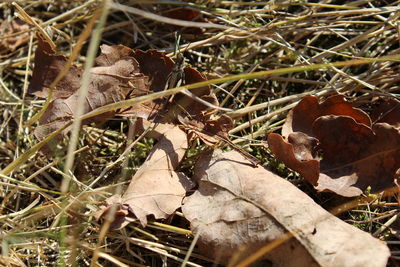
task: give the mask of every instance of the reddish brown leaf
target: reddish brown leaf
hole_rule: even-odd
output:
[[[314,158],[316,154],[316,148],[307,144],[315,139],[301,133],[291,133],[289,143],[277,134],[269,134],[268,142],[272,152],[290,168],[298,172],[308,181],[321,191],[328,190],[347,197],[358,196],[370,186],[372,192],[378,192],[393,186],[396,173],[400,167],[400,134],[399,130],[385,123],[375,124],[372,129],[363,124],[356,122],[353,118],[342,116],[323,116],[316,120],[313,127],[314,135],[319,142],[319,148],[322,154],[322,161],[318,164],[318,158]],[[319,177],[315,176],[320,172]]]
[[[145,82],[145,77],[138,72],[138,64],[134,58],[127,55],[116,60],[108,61],[112,65],[95,67],[91,70],[90,79],[90,83],[84,109],[84,114],[101,106],[125,99],[131,88],[125,85],[129,82],[134,86],[144,86]],[[73,115],[77,108],[77,101],[80,79],[82,70],[73,66],[68,73],[57,86],[55,93],[56,96],[40,119],[41,125],[35,129],[35,134],[38,139],[43,139],[42,133],[49,133],[59,128],[60,122],[67,122]],[[60,70],[66,63],[65,57],[53,54],[49,54],[49,48],[44,41],[40,41],[40,45],[36,54],[34,72],[30,88],[30,92],[42,97],[48,96],[46,90]],[[90,121],[100,120],[105,121],[111,114],[104,114]],[[108,46],[101,46],[105,53],[102,57],[106,57],[110,49]]]
[[[319,160],[316,156],[316,147],[318,140],[305,134],[300,132],[298,132],[289,134],[288,141],[285,141],[281,135],[273,133],[268,135],[268,143],[269,147],[276,157],[284,162],[287,167],[298,172],[310,183],[316,187],[319,176],[320,166]]]
[[[323,159],[321,162],[321,173],[324,175],[319,178],[317,190],[329,190],[345,196],[352,196],[359,195],[370,186],[372,192],[378,192],[394,186],[394,180],[396,176],[396,172],[400,167],[400,134],[399,130],[385,123],[380,123],[373,125],[372,129],[362,124],[358,123],[353,119],[348,117],[330,116],[325,116],[318,119],[314,124],[314,132],[320,143],[321,150],[323,151]]]
[[[141,51],[143,50],[136,50],[134,54],[135,59],[138,61],[140,68],[140,72],[149,77],[150,83],[149,90],[153,92],[162,91],[165,89],[165,85],[169,75],[172,70],[174,63],[172,60],[163,53],[153,50]]]
[[[275,266],[385,266],[390,254],[388,247],[382,242],[374,238],[369,234],[347,224],[321,208],[309,197],[290,183],[261,167],[254,168],[248,165],[246,160],[238,153],[234,151],[224,153],[217,151],[211,155],[207,155],[199,159],[195,168],[195,177],[199,182],[199,190],[185,199],[182,209],[185,216],[191,223],[191,228],[195,233],[199,233],[198,245],[202,253],[226,264],[230,261],[230,266],[235,266],[238,262],[274,241],[280,239],[287,231],[292,234],[293,238],[285,242],[264,256]]]
[[[211,146],[215,145],[221,141],[221,138],[229,139],[228,133],[231,128],[232,130],[233,123],[232,119],[228,116],[222,114],[219,118],[215,119],[209,119],[205,116],[197,116],[193,119],[190,120],[185,117],[178,117],[180,121],[188,133],[188,140],[193,141],[198,138],[200,139],[208,145]]]
[[[200,103],[185,95],[176,95],[176,97],[174,100],[176,104],[176,108],[175,112],[184,116],[189,115],[188,117],[200,116],[204,116],[202,113],[210,108]],[[212,93],[209,86],[203,86],[190,91],[195,95],[212,104],[218,106],[218,101],[214,93]],[[184,84],[190,84],[199,82],[203,82],[207,80],[205,76],[195,69],[191,67],[186,67],[184,71],[185,71],[184,80]]]
[[[42,98],[47,98],[48,94],[47,90],[67,61],[65,56],[57,54],[40,34],[38,34],[38,46],[35,53],[35,59],[34,61],[35,65],[28,89],[28,92]],[[80,79],[82,75],[82,70],[79,68],[73,65],[65,76],[56,86],[53,91],[54,98],[67,98],[80,88]]]
[[[286,121],[282,129],[282,135],[286,137],[293,132],[302,132],[308,134],[309,136],[313,136],[312,129],[312,125],[317,118],[326,115],[339,115],[348,116],[353,118],[360,123],[370,126],[371,125],[371,121],[368,115],[360,109],[353,108],[351,104],[346,101],[342,95],[336,95],[328,98],[320,104],[318,102],[318,98],[314,96],[308,96],[302,99],[289,113]]]
[[[386,99],[381,99],[380,104],[375,108],[373,110],[371,114],[371,118],[374,123],[387,123],[397,128],[400,128],[400,101],[394,98],[384,98]]]
[[[209,109],[209,107],[197,102],[191,98],[184,95],[176,95],[171,103],[167,103],[165,99],[158,99],[152,102],[143,104],[139,107],[134,107],[119,113],[122,116],[137,116],[154,121],[168,123],[177,123],[177,117],[181,116],[191,118],[198,116],[204,118],[203,112]],[[136,50],[134,56],[139,63],[140,71],[148,77],[150,82],[149,89],[152,92],[165,90],[165,86],[169,75],[172,71],[173,61],[162,53],[153,50],[149,50],[145,52],[140,50]],[[184,68],[184,78],[183,85],[206,81],[206,77],[190,66]],[[216,96],[210,90],[208,85],[192,90],[193,94],[214,105],[219,105]]]
[[[157,219],[166,218],[172,214],[176,209],[180,207],[187,190],[193,186],[187,177],[182,173],[175,171],[184,155],[188,146],[186,134],[177,127],[171,125],[168,127],[163,127],[163,132],[159,133],[160,139],[156,145],[154,146],[145,162],[134,175],[131,182],[126,191],[122,196],[114,196],[107,201],[108,206],[102,210],[103,215],[109,210],[111,205],[117,205],[117,211],[116,218],[112,226],[114,228],[119,228],[124,226],[134,220],[139,220],[144,227],[147,223],[147,216],[152,215]]]
[[[96,60],[96,67],[91,69],[89,91],[84,108],[85,113],[99,107],[131,97],[141,96],[153,92],[165,90],[165,86],[174,64],[172,60],[163,53],[152,50],[144,51],[138,50],[134,51],[122,45],[112,46],[102,45],[101,54]],[[193,99],[184,95],[176,95],[171,102],[166,99],[159,99],[130,108],[119,113],[118,115],[138,117],[157,122],[178,124],[185,121],[186,125],[191,124],[190,137],[200,137],[208,144],[216,144],[215,134],[227,138],[227,132],[232,126],[231,118],[225,117],[210,119],[211,114],[204,113],[210,108],[204,104],[200,104]],[[65,77],[59,82],[54,90],[54,99],[40,119],[40,124],[35,131],[36,138],[42,139],[46,134],[54,131],[61,125],[71,119],[76,109],[78,92],[82,70],[76,66],[72,66]],[[48,88],[63,67],[67,63],[67,58],[61,55],[57,55],[43,39],[39,37],[39,45],[35,57],[35,66],[29,92],[43,98],[48,96]],[[210,86],[204,86],[192,91],[195,95],[214,105],[219,105],[216,97],[210,90]],[[191,67],[185,67],[184,84],[189,84],[207,80],[201,73]],[[115,113],[109,113],[91,119],[90,121],[104,121]]]
[[[178,120],[188,131],[189,140],[192,141],[198,137],[208,145],[212,146],[220,142],[221,138],[228,138],[228,132],[233,126],[233,122],[231,118],[224,115],[212,119],[210,113],[206,113],[209,107],[200,103],[185,95],[179,95],[174,98],[174,110],[173,108],[174,115]],[[218,101],[214,93],[212,93],[209,86],[203,86],[192,91],[193,94],[210,103],[211,104],[218,106]],[[206,81],[206,77],[192,67],[185,67],[185,84],[188,84]]]
[[[136,107],[126,110],[118,115],[127,116],[136,116],[155,121],[160,121],[170,123],[181,123],[188,131],[190,141],[199,138],[209,145],[214,145],[221,140],[216,135],[228,138],[227,133],[233,126],[232,120],[227,116],[223,116],[213,119],[205,112],[210,108],[183,94],[179,94],[174,97],[172,102],[166,105],[162,100],[157,100],[152,103],[144,103],[140,108]],[[136,53],[135,58],[138,59],[140,66],[142,72],[149,76],[152,83],[149,89],[157,91],[165,88],[166,78],[172,70],[170,63],[170,59],[158,52],[153,51],[149,54],[154,58],[145,58],[146,52],[141,51]],[[206,81],[206,77],[190,66],[184,68],[184,85],[189,84]],[[212,93],[209,86],[204,86],[192,90],[193,94],[214,105],[218,105],[217,97]],[[151,60],[155,60],[156,64],[150,64]],[[155,76],[157,80],[151,78]]]

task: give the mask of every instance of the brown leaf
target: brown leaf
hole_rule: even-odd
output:
[[[300,173],[306,180],[315,185],[318,190],[323,191],[328,190],[347,197],[357,196],[361,194],[370,186],[373,193],[378,192],[394,186],[394,180],[396,176],[396,172],[400,167],[400,134],[399,130],[385,123],[374,124],[372,128],[357,122],[353,118],[342,116],[323,116],[315,121],[313,127],[313,134],[317,139],[308,136],[302,133],[290,133],[288,142],[276,134],[269,134],[268,143],[272,152],[290,168]],[[316,156],[317,148],[308,144],[318,139],[319,144],[318,148],[322,154],[322,162]]]
[[[172,60],[163,53],[159,52],[153,49],[145,51],[139,50],[135,50],[134,58],[138,61],[140,68],[140,72],[149,77],[150,85],[149,90],[153,92],[163,91],[165,89],[165,85],[169,74],[172,70],[174,63]]]
[[[145,89],[147,78],[139,72],[139,66],[137,61],[131,55],[132,50],[119,47],[118,53],[111,47],[102,45],[102,55],[96,60],[100,65],[91,69],[90,76],[90,82],[88,90],[88,95],[84,104],[84,114],[97,108],[126,98],[133,88],[141,88]],[[48,133],[58,129],[61,124],[70,120],[77,108],[78,89],[80,88],[80,80],[83,70],[73,65],[64,78],[59,82],[54,90],[54,98],[42,116],[39,121],[41,125],[35,129],[35,135],[39,140],[44,137],[42,133]],[[39,37],[39,45],[36,52],[35,59],[35,67],[29,88],[29,92],[43,98],[48,96],[48,88],[63,67],[67,63],[67,58],[61,55],[57,55],[43,39]],[[91,121],[103,121],[109,118],[112,113],[107,114],[103,114],[90,120]],[[130,82],[130,86],[126,85]]]
[[[125,110],[118,115],[122,116],[139,117],[153,121],[167,123],[177,123],[177,117],[182,116],[190,118],[197,116],[204,116],[202,113],[210,108],[198,102],[187,96],[181,94],[174,96],[173,100],[170,104],[164,99],[157,99],[151,102],[145,103],[138,107],[134,107]],[[140,72],[147,76],[149,80],[149,92],[155,92],[165,90],[165,86],[169,75],[172,71],[174,63],[171,59],[164,54],[153,50],[144,51],[140,50],[136,50],[133,55],[139,64]],[[206,81],[206,77],[198,71],[188,65],[184,70],[184,74],[183,85]],[[219,105],[216,96],[211,91],[209,86],[204,86],[191,91],[193,94],[214,105]]]
[[[206,145],[212,146],[220,142],[221,138],[229,139],[228,133],[233,127],[233,121],[229,116],[223,115],[215,118],[211,118],[211,113],[205,112],[210,109],[209,107],[200,103],[185,95],[179,95],[174,98],[174,115],[188,132],[189,141],[192,141],[198,138],[205,142]],[[218,101],[214,93],[212,93],[209,86],[203,86],[192,91],[193,94],[214,105],[218,105]],[[206,81],[206,77],[192,67],[185,67],[185,84],[188,84]]]
[[[325,116],[318,119],[314,124],[314,133],[320,142],[320,146],[323,153],[323,159],[321,162],[321,175],[319,180],[317,189],[322,190],[329,190],[345,196],[354,196],[359,195],[370,186],[373,193],[378,192],[391,187],[395,185],[394,180],[396,176],[396,172],[400,167],[400,131],[386,123],[382,123],[374,124],[372,128],[356,122],[353,118],[337,116]]]
[[[380,104],[372,110],[371,117],[372,121],[375,123],[387,123],[397,128],[400,128],[400,101],[394,98],[383,98],[385,99],[380,99]]]
[[[13,51],[18,47],[25,43],[29,40],[29,25],[18,18],[10,21],[7,19],[3,20],[0,25],[0,35],[5,38],[0,38],[0,47],[1,51],[4,48]]]
[[[312,129],[312,125],[317,118],[326,115],[342,115],[351,117],[360,123],[370,126],[371,125],[371,121],[368,115],[360,109],[353,108],[351,104],[346,101],[342,95],[336,95],[328,98],[320,104],[318,102],[318,98],[314,96],[308,96],[302,99],[289,113],[282,129],[282,135],[286,137],[293,132],[302,132],[308,134],[309,136],[313,136]]]
[[[220,141],[221,137],[228,138],[228,131],[232,128],[233,123],[230,117],[223,115],[217,118],[211,119],[211,113],[206,113],[210,108],[183,94],[175,95],[171,103],[166,103],[161,100],[143,104],[140,108],[136,107],[123,111],[118,115],[127,116],[134,116],[157,122],[161,121],[165,123],[182,124],[188,131],[189,141],[199,138],[204,141],[207,145],[214,145]],[[167,77],[172,70],[171,60],[164,55],[155,51],[145,52],[141,51],[135,53],[135,57],[138,61],[142,72],[149,77],[151,83],[150,90],[155,91],[164,90]],[[188,65],[184,70],[184,85],[206,81],[206,77],[198,71]],[[212,93],[209,86],[204,86],[192,90],[193,94],[214,105],[218,105],[217,97]],[[150,64],[153,60],[157,63]]]
[[[316,186],[319,177],[320,167],[319,159],[316,156],[316,147],[318,140],[303,133],[297,132],[289,134],[287,143],[281,135],[273,133],[268,135],[268,143],[269,147],[276,157],[284,162],[287,167],[298,172],[301,175],[310,183]]]
[[[221,263],[225,264],[235,255],[235,259],[230,262],[233,266],[249,254],[253,254],[259,249],[282,237],[288,230],[294,237],[268,253],[265,257],[275,266],[385,266],[390,254],[388,247],[382,242],[374,238],[369,234],[347,224],[329,213],[316,204],[313,200],[290,183],[261,167],[254,168],[248,165],[245,159],[238,153],[234,151],[223,153],[216,150],[212,155],[208,155],[200,159],[196,165],[195,176],[199,182],[199,190],[185,199],[182,209],[185,216],[191,223],[191,228],[195,233],[199,232],[199,239],[198,244],[201,252],[208,256],[218,259]]]
[[[111,46],[103,45],[101,49],[101,55],[96,58],[96,67],[91,69],[89,91],[84,108],[85,113],[102,106],[131,97],[136,97],[159,91],[165,90],[167,79],[173,68],[174,62],[163,53],[153,50],[144,51],[140,50],[135,51],[122,45]],[[217,133],[225,136],[232,122],[229,118],[222,117],[217,119],[210,119],[210,115],[204,112],[210,108],[184,95],[176,95],[170,104],[166,99],[158,99],[130,108],[118,113],[122,116],[138,117],[157,122],[179,124],[178,118],[183,118],[198,127],[196,136],[208,141],[208,144],[217,142],[212,137]],[[65,76],[54,89],[54,99],[40,119],[40,124],[35,131],[36,138],[43,139],[45,133],[53,132],[58,127],[72,118],[76,109],[78,93],[83,70],[73,65]],[[43,98],[48,97],[48,88],[54,80],[67,61],[66,57],[56,53],[44,39],[39,37],[39,44],[35,57],[35,66],[32,79],[29,88],[29,92]],[[204,86],[192,91],[195,95],[214,105],[219,105],[216,97],[210,90],[210,86]],[[207,80],[201,73],[191,67],[185,67],[184,84],[189,84]],[[104,121],[115,113],[108,113],[91,119],[90,121]]]
[[[181,205],[182,200],[186,193],[193,185],[187,177],[182,173],[175,171],[184,155],[188,146],[186,134],[177,127],[169,125],[168,129],[163,126],[163,132],[159,141],[153,148],[145,162],[134,175],[130,184],[122,197],[114,196],[107,201],[109,206],[100,212],[104,215],[110,209],[110,205],[117,205],[118,207],[115,221],[112,226],[114,228],[121,228],[133,220],[139,220],[144,227],[147,223],[147,216],[152,215],[157,219],[166,218],[176,211]]]
[[[48,98],[48,89],[50,85],[54,80],[67,61],[66,57],[58,54],[53,50],[48,42],[38,33],[38,46],[35,53],[34,67],[28,90],[29,93],[42,98]],[[80,79],[82,75],[82,70],[73,64],[68,72],[64,77],[56,86],[53,91],[53,98],[67,98],[80,88]]]
[[[204,112],[210,108],[200,103],[185,95],[176,95],[176,97],[174,100],[176,104],[175,106],[176,108],[175,112],[179,114],[190,115],[187,117],[202,116]],[[207,81],[207,78],[197,70],[189,66],[185,68],[184,81],[185,85],[194,83]],[[190,91],[195,95],[212,104],[218,106],[218,101],[214,93],[212,93],[209,86],[203,86]]]

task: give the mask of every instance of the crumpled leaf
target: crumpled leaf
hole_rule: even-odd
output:
[[[358,122],[369,126],[371,125],[371,121],[368,115],[364,111],[352,107],[350,103],[346,101],[342,95],[336,95],[328,98],[323,102],[319,104],[318,102],[318,98],[314,96],[308,96],[303,98],[289,113],[282,129],[282,135],[286,137],[293,132],[302,132],[310,136],[313,136],[312,127],[313,122],[318,118],[325,115],[340,115],[352,117]]]
[[[268,143],[272,152],[290,168],[298,172],[308,181],[321,191],[329,190],[343,196],[349,197],[361,195],[369,187],[373,193],[387,189],[395,185],[394,180],[400,167],[400,131],[386,123],[373,124],[372,128],[357,122],[352,118],[344,116],[322,116],[314,122],[313,127],[314,138],[299,132],[290,134],[287,141],[279,135],[273,133],[268,136]],[[322,160],[318,157],[322,153]]]
[[[354,196],[359,195],[370,186],[373,193],[395,186],[394,181],[397,171],[400,167],[400,131],[386,123],[378,123],[373,125],[372,129],[362,124],[358,123],[351,118],[335,116],[323,116],[314,123],[313,131],[320,142],[320,147],[323,152],[323,159],[321,162],[321,173],[317,189],[322,191],[327,189],[345,196]]]
[[[109,210],[112,205],[117,205],[117,212],[111,228],[117,229],[125,226],[132,221],[139,220],[144,227],[147,223],[147,216],[152,215],[157,219],[166,218],[176,211],[175,210],[181,206],[182,200],[188,190],[192,188],[193,184],[185,174],[175,171],[183,157],[188,147],[187,135],[177,127],[172,125],[163,128],[163,132],[159,133],[160,139],[156,145],[154,146],[145,162],[134,175],[125,193],[121,196],[115,195],[107,200],[108,206],[103,208],[100,212],[100,216],[104,216]]]
[[[231,118],[225,115],[215,118],[211,118],[211,114],[206,112],[211,108],[207,106],[192,99],[192,98],[182,94],[174,95],[172,103],[167,103],[161,99],[140,105],[140,108],[136,107],[131,108],[119,113],[120,116],[139,117],[152,121],[158,122],[178,124],[182,125],[188,131],[189,141],[199,138],[208,145],[214,145],[221,140],[214,136],[218,135],[224,138],[228,138],[227,132],[233,127],[233,122]],[[151,82],[150,91],[157,91],[164,90],[168,75],[171,73],[173,64],[171,60],[163,54],[152,50],[145,52],[136,49],[135,58],[138,60],[141,71],[147,76]],[[184,85],[189,84],[206,81],[206,77],[198,71],[187,65],[184,69]],[[203,86],[191,91],[196,96],[214,105],[218,106],[218,101],[215,95],[211,90],[209,86]]]
[[[184,215],[191,223],[191,228],[195,233],[199,233],[198,246],[202,253],[215,259],[224,264],[229,263],[233,266],[259,249],[282,237],[287,230],[294,236],[264,256],[275,266],[385,266],[390,254],[388,247],[382,242],[374,238],[369,234],[347,224],[324,210],[309,197],[287,181],[279,177],[262,167],[254,168],[248,165],[243,157],[235,151],[227,152],[215,151],[199,159],[195,169],[195,177],[199,182],[199,190],[185,199],[182,209]]]
[[[270,133],[268,136],[268,143],[270,150],[274,153],[275,157],[283,161],[287,167],[298,172],[301,175],[310,183],[315,186],[317,186],[320,173],[320,164],[316,154],[318,142],[316,138],[311,137],[301,132],[290,133],[288,137],[288,141],[285,141],[284,137],[275,133]]]
[[[29,25],[20,19],[19,18],[9,21],[8,19],[4,19],[0,24],[0,36],[5,37],[0,39],[0,50],[7,49],[14,51],[18,47],[25,43],[29,40]]]
[[[188,115],[189,118],[196,116],[203,116],[210,119],[210,115],[204,115],[203,113],[210,108],[201,103],[200,103],[185,95],[180,94],[174,99],[176,104],[174,112],[178,114]],[[209,86],[203,86],[190,91],[195,95],[212,104],[218,106],[219,104],[217,98]],[[195,69],[189,66],[184,68],[184,85],[189,84],[206,81],[207,79],[205,76]]]
[[[145,95],[154,92],[165,90],[165,85],[175,63],[163,53],[153,50],[144,51],[131,49],[122,45],[109,46],[101,45],[101,55],[97,57],[95,67],[91,69],[89,90],[84,109],[84,113],[89,112],[101,106],[126,99]],[[166,99],[156,99],[119,112],[119,116],[139,117],[151,121],[159,123],[182,124],[181,118],[185,118],[185,122],[191,124],[191,133],[198,132],[196,137],[201,137],[208,144],[216,142],[214,140],[207,142],[219,128],[227,128],[231,122],[229,118],[211,118],[210,114],[205,112],[210,108],[183,94],[174,96],[170,102]],[[73,65],[65,76],[56,86],[53,91],[53,99],[39,121],[41,125],[35,129],[35,136],[39,139],[54,131],[71,119],[76,109],[78,93],[83,72],[81,68]],[[48,91],[49,87],[68,60],[65,56],[57,54],[39,34],[39,44],[35,56],[35,66],[29,88],[30,93],[42,98],[48,97]],[[211,91],[209,86],[204,86],[192,91],[193,94],[214,105],[219,105],[216,96]],[[184,70],[184,84],[196,83],[206,80],[205,76],[193,68],[188,66]],[[86,120],[83,124],[90,122],[104,122],[116,113],[111,112]]]
[[[67,57],[56,53],[45,39],[38,33],[38,46],[35,52],[34,67],[28,90],[29,93],[41,98],[48,98],[48,90],[50,85],[56,77],[67,61]],[[61,81],[56,86],[53,91],[53,98],[67,98],[80,88],[80,79],[83,73],[82,69],[74,65],[72,65],[70,69]]]
[[[143,87],[147,79],[139,71],[139,67],[137,61],[132,57],[127,54],[119,58],[112,57],[109,53],[109,46],[102,46],[103,56],[99,59],[103,59],[96,67],[92,68],[90,76],[90,84],[88,90],[88,95],[84,104],[84,114],[101,106],[125,99],[132,89],[132,87]],[[51,132],[59,128],[60,123],[70,120],[77,108],[77,104],[78,90],[80,86],[80,80],[83,70],[73,65],[65,77],[60,81],[54,90],[54,99],[41,117],[39,121],[41,125],[35,129],[35,136],[39,139],[45,137],[41,134]],[[48,87],[68,60],[62,55],[57,55],[43,39],[39,38],[39,44],[35,57],[35,67],[33,71],[33,76],[29,88],[29,92],[40,97],[48,97]],[[102,114],[89,121],[94,121],[98,120],[103,121],[110,117],[113,114]],[[131,86],[126,85],[131,82]]]
[[[194,117],[198,116],[204,119],[209,119],[210,115],[204,116],[204,112],[209,109],[209,107],[197,102],[191,98],[185,95],[180,94],[173,97],[173,101],[169,103],[164,99],[157,99],[151,102],[145,103],[139,107],[133,107],[118,114],[122,116],[139,117],[152,121],[167,123],[178,123],[178,116],[187,117],[188,120],[192,119],[196,121],[200,119]],[[174,64],[172,60],[164,54],[151,49],[145,52],[140,50],[135,50],[135,57],[139,63],[140,71],[149,78],[150,84],[147,92],[156,92],[165,90],[165,86]],[[206,81],[205,76],[195,69],[187,65],[184,69],[183,85]],[[191,91],[193,94],[214,105],[218,105],[217,97],[212,93],[209,86],[204,86]]]

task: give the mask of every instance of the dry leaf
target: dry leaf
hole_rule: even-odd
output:
[[[209,115],[205,116],[204,112],[210,108],[202,104],[183,94],[179,94],[174,96],[170,103],[166,102],[167,99],[158,99],[151,102],[142,104],[140,108],[136,107],[131,108],[119,113],[120,116],[138,117],[153,121],[167,123],[178,123],[178,117],[184,117],[188,120],[193,120],[197,121],[201,118],[210,119]],[[165,86],[169,75],[171,73],[174,62],[164,54],[153,50],[149,50],[145,52],[137,49],[134,56],[139,63],[140,71],[149,78],[150,83],[149,88],[149,92],[155,92],[165,90]],[[206,81],[205,76],[190,66],[184,67],[184,74],[183,85]],[[212,93],[209,86],[204,86],[191,91],[193,94],[214,105],[218,105],[217,97]]]
[[[154,146],[145,162],[134,175],[131,182],[126,191],[122,196],[115,196],[107,200],[108,207],[104,208],[101,212],[103,214],[108,211],[111,205],[118,205],[116,217],[111,228],[120,228],[132,221],[138,219],[144,227],[147,223],[147,216],[152,215],[157,219],[166,218],[176,211],[181,205],[182,200],[186,193],[193,185],[185,174],[175,171],[184,155],[188,146],[186,134],[176,126],[169,125],[168,130],[164,127],[165,132],[161,133],[159,142]]]
[[[193,117],[191,120],[186,117],[178,117],[179,120],[184,126],[188,133],[188,140],[193,141],[198,138],[202,140],[206,145],[213,146],[220,142],[222,138],[229,139],[228,131],[233,128],[233,121],[228,115],[222,115],[216,119],[210,119],[206,116],[196,116],[194,120]]]
[[[191,117],[200,115],[201,114],[210,108],[200,103],[185,95],[180,94],[176,96],[175,102],[177,107],[177,111],[174,111],[179,114],[183,113],[186,115],[190,115]],[[207,78],[197,70],[189,66],[185,67],[184,74],[184,84],[190,84],[194,83],[207,81]],[[209,86],[203,86],[190,91],[195,95],[212,104],[218,106],[219,104],[217,98],[214,93],[212,93]]]
[[[144,51],[131,49],[122,45],[111,46],[101,45],[101,56],[96,58],[96,66],[91,69],[89,91],[84,108],[84,113],[89,112],[96,108],[131,97],[136,97],[159,91],[165,90],[165,85],[174,65],[173,61],[163,53],[153,50]],[[191,137],[201,137],[207,144],[216,143],[213,137],[217,132],[223,135],[232,127],[232,121],[228,118],[224,117],[213,119],[205,111],[209,109],[207,105],[200,104],[191,98],[184,95],[176,95],[171,103],[164,99],[157,99],[122,111],[117,115],[143,118],[150,121],[177,124],[182,123],[182,117],[186,124],[191,124]],[[41,125],[35,129],[35,136],[39,139],[54,131],[71,119],[77,108],[77,99],[83,70],[73,65],[65,76],[56,86],[53,91],[53,99],[39,121]],[[67,57],[57,54],[39,34],[39,45],[36,51],[35,60],[35,66],[29,89],[30,93],[42,98],[48,97],[48,91],[49,87],[67,61]],[[188,65],[184,70],[184,84],[206,81],[205,76]],[[192,91],[195,95],[214,105],[219,105],[216,97],[211,91],[209,86],[204,86]],[[113,116],[115,112],[110,112],[93,118],[82,123],[94,122],[103,122]]]
[[[57,54],[46,40],[38,33],[38,46],[35,53],[34,67],[28,90],[29,93],[41,98],[48,98],[48,90],[50,85],[54,80],[67,61],[65,56]],[[80,81],[83,71],[75,65],[72,65],[69,71],[64,77],[56,86],[53,91],[53,98],[66,98],[72,95],[80,86]]]
[[[201,252],[217,259],[225,265],[231,257],[237,257],[231,264],[233,265],[248,255],[254,253],[260,248],[281,237],[287,231],[293,234],[294,238],[268,253],[266,257],[275,266],[385,266],[390,255],[388,247],[382,242],[374,238],[369,234],[349,225],[324,210],[309,197],[287,181],[279,177],[262,167],[253,168],[247,164],[245,159],[238,153],[234,151],[224,153],[217,151],[198,160],[195,170],[195,177],[199,182],[199,190],[185,199],[182,209],[185,216],[191,223],[191,227],[194,232],[200,232],[198,244]]]
[[[394,181],[397,171],[400,167],[400,131],[386,123],[382,123],[374,124],[372,129],[362,124],[357,123],[354,119],[346,117],[330,116],[323,116],[314,123],[313,131],[320,142],[320,146],[323,153],[323,159],[321,162],[321,173],[317,189],[320,190],[329,190],[345,196],[354,196],[359,195],[370,186],[373,193],[379,192],[385,189],[395,186]]]
[[[397,128],[400,128],[400,101],[394,98],[382,98],[384,99],[379,99],[380,102],[378,106],[373,109],[371,114],[371,118],[374,123],[387,123]]]
[[[273,133],[268,136],[268,143],[272,152],[290,168],[300,174],[320,191],[331,191],[343,196],[350,197],[360,195],[369,188],[374,193],[393,187],[396,174],[400,168],[400,134],[398,128],[400,122],[399,111],[400,105],[398,101],[393,99],[381,99],[381,103],[372,111],[373,125],[368,114],[358,109],[354,108],[340,96],[332,96],[319,105],[316,97],[309,96],[305,98],[289,113],[288,118],[282,130],[283,137]]]
[[[357,122],[353,118],[342,116],[322,116],[313,123],[313,134],[316,139],[301,133],[295,133],[289,134],[288,142],[277,134],[269,134],[268,143],[272,152],[290,168],[298,172],[308,181],[321,191],[329,190],[343,196],[349,197],[361,195],[369,186],[374,193],[394,186],[397,171],[400,167],[400,134],[399,130],[385,123],[374,124],[372,128]],[[306,146],[301,144],[311,142],[318,142],[318,146]],[[316,156],[318,151],[322,154],[322,161]]]
[[[275,133],[268,134],[268,145],[271,151],[274,153],[275,157],[283,161],[287,167],[298,172],[301,175],[310,183],[315,186],[318,184],[317,182],[319,178],[320,170],[320,164],[318,158],[315,157],[316,151],[317,139],[300,132],[297,132],[289,134],[287,143],[284,138],[284,137]]]
[[[102,46],[102,55],[99,60],[100,64],[96,67],[92,68],[90,75],[90,84],[88,90],[88,95],[84,104],[84,114],[101,106],[125,99],[133,88],[145,87],[146,78],[143,74],[139,73],[139,67],[137,61],[127,53],[120,54],[116,58],[109,54],[111,49],[107,46]],[[82,76],[82,70],[76,66],[72,66],[65,77],[60,81],[54,90],[54,98],[39,121],[42,124],[35,129],[35,136],[39,139],[44,138],[43,133],[49,133],[59,128],[60,123],[66,122],[71,119],[74,113],[77,109],[78,90],[80,86],[80,79]],[[35,66],[32,79],[29,88],[29,92],[40,97],[48,97],[48,88],[68,60],[62,55],[57,55],[43,39],[39,38],[39,46],[36,52],[35,59]],[[92,119],[89,121],[103,121],[109,118],[113,114],[103,114]],[[131,82],[131,86],[126,85]]]
[[[318,102],[318,98],[314,96],[308,96],[303,98],[289,113],[282,129],[282,135],[286,137],[293,132],[302,132],[310,136],[313,136],[312,129],[312,125],[317,118],[326,115],[340,115],[352,117],[358,122],[369,126],[371,125],[371,121],[368,115],[363,111],[359,109],[353,108],[349,102],[345,101],[343,95],[336,95],[328,98],[320,104]]]

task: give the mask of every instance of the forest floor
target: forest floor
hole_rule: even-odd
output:
[[[155,124],[148,109],[139,110],[128,106],[150,103],[159,114],[178,98],[179,86],[200,82],[214,102],[196,114],[197,100],[183,108],[187,117],[169,121],[187,134],[189,142],[175,170],[191,178],[197,157],[213,148],[238,151],[247,158],[286,180],[306,194],[322,207],[347,223],[370,234],[388,246],[391,252],[388,266],[400,266],[400,249],[399,198],[397,190],[387,194],[371,192],[369,187],[357,196],[346,197],[332,192],[319,192],[298,173],[286,167],[270,150],[267,141],[269,133],[280,133],[289,111],[305,96],[314,95],[321,103],[330,96],[342,95],[351,106],[369,112],[377,101],[385,99],[399,100],[400,1],[273,1],[265,2],[223,1],[114,1],[20,1],[3,1],[0,5],[0,230],[1,249],[0,265],[13,266],[218,266],[218,259],[204,253],[195,243],[199,237],[179,205],[168,216],[150,212],[132,219],[131,209],[125,205],[99,215],[99,211],[113,195],[124,192],[137,171],[143,169],[154,146],[161,142],[158,135],[139,134],[143,116]],[[82,105],[76,92],[68,92],[85,72],[102,60],[110,60],[119,53],[134,54],[141,71],[130,77],[128,90],[120,95],[119,91],[91,92],[97,80],[88,80],[89,92],[85,99],[93,102],[77,117],[104,109],[96,123],[87,119],[80,128],[75,123],[60,134],[61,122],[70,123]],[[61,59],[75,63],[58,86],[51,83],[58,73],[66,70],[54,63]],[[111,56],[94,59],[106,49],[100,45],[122,45],[128,48],[119,47]],[[54,105],[66,100],[64,93],[75,98],[67,111]],[[106,73],[111,79],[122,81],[124,68]],[[124,227],[114,227],[115,214],[124,216]],[[192,194],[198,186],[183,192],[181,199]],[[135,91],[141,83],[145,84],[140,95]],[[201,114],[205,121],[192,121]],[[55,87],[53,95],[44,89]],[[218,130],[211,130],[213,121]],[[50,135],[57,130],[57,138]]]

